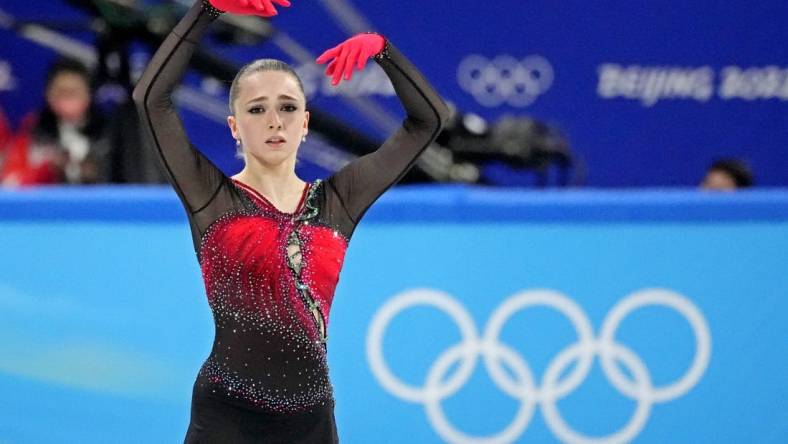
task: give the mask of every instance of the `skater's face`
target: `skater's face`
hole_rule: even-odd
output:
[[[288,162],[294,166],[298,147],[308,130],[309,113],[306,109],[305,98],[296,78],[290,73],[281,71],[257,71],[244,76],[239,81],[238,96],[234,103],[235,116],[228,116],[228,122],[234,138],[241,141],[245,158],[249,161],[251,155],[256,161],[270,166]]]

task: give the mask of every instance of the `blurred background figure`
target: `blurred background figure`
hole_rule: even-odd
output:
[[[700,186],[704,189],[711,190],[732,191],[741,188],[751,187],[753,184],[753,175],[751,169],[745,162],[735,159],[718,159],[708,169],[704,178]]]
[[[3,185],[18,186],[61,183],[78,184],[106,182],[106,157],[109,149],[105,135],[105,121],[93,104],[89,69],[79,62],[71,59],[61,59],[53,64],[47,73],[45,87],[45,106],[36,116],[30,115],[26,117],[16,135],[10,138],[4,162],[0,171],[0,180]]]

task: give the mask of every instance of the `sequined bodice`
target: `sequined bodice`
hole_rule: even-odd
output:
[[[231,212],[219,218],[205,234],[201,247],[201,267],[209,303],[213,313],[216,326],[216,337],[212,353],[201,370],[201,375],[228,395],[241,398],[267,410],[286,412],[297,411],[332,398],[326,356],[326,334],[330,308],[348,241],[337,231],[316,221],[319,210],[315,197],[320,181],[308,185],[296,212],[291,214],[281,212],[253,190],[238,184],[255,204],[252,212]]]

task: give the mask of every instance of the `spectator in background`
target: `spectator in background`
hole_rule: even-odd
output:
[[[733,159],[721,159],[714,162],[707,171],[704,179],[701,184],[701,188],[709,190],[713,190],[732,191],[741,188],[751,187],[753,184],[753,175],[748,165],[744,161]]]
[[[104,132],[105,122],[93,104],[89,70],[79,61],[64,59],[53,64],[47,74],[45,89],[46,103],[24,144],[18,144],[14,153],[10,153],[0,173],[0,179],[4,185],[28,185],[62,183],[78,184],[106,182],[106,160],[109,148]]]

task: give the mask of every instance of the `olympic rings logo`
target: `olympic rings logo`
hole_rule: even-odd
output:
[[[400,294],[385,303],[373,318],[368,333],[366,346],[369,364],[379,383],[389,392],[403,400],[423,404],[429,421],[441,438],[454,443],[511,443],[525,432],[538,403],[548,427],[557,438],[566,443],[616,443],[630,441],[639,434],[646,422],[653,404],[666,402],[682,396],[698,383],[709,363],[711,351],[711,335],[706,321],[699,309],[685,297],[666,289],[644,289],[627,296],[612,308],[604,320],[598,337],[594,336],[590,321],[579,306],[568,297],[556,291],[545,289],[523,291],[504,301],[491,316],[481,338],[470,315],[461,304],[444,292],[431,289],[415,289]],[[681,378],[663,386],[654,386],[647,366],[636,353],[615,339],[616,332],[623,319],[637,309],[653,305],[669,307],[684,317],[691,327],[695,338],[695,355],[689,368]],[[404,383],[392,373],[384,358],[383,347],[384,332],[391,321],[407,308],[419,305],[432,306],[446,313],[460,329],[462,341],[443,352],[429,369],[424,386],[417,387]],[[627,424],[616,432],[602,437],[584,435],[574,430],[562,417],[556,403],[578,388],[585,380],[597,355],[600,359],[601,367],[608,380],[621,394],[637,402],[635,411]],[[521,403],[515,417],[503,431],[491,436],[471,436],[455,428],[443,412],[441,402],[454,394],[466,383],[473,373],[480,355],[492,380],[504,392]],[[499,336],[508,319],[515,313],[536,306],[548,307],[564,315],[573,325],[578,341],[560,351],[548,365],[538,386],[528,364],[516,351],[499,340]],[[458,361],[459,366],[453,375],[447,379],[447,372]],[[617,363],[626,367],[631,377],[622,372]],[[574,369],[561,379],[574,362]],[[503,364],[512,371],[507,373]]]
[[[554,76],[553,68],[545,58],[538,55],[531,55],[519,61],[512,56],[500,55],[491,60],[479,55],[470,55],[462,60],[458,68],[457,77],[460,86],[469,93],[482,105],[488,107],[496,107],[505,104],[515,107],[526,107],[535,101],[537,97],[547,91],[552,84]]]

